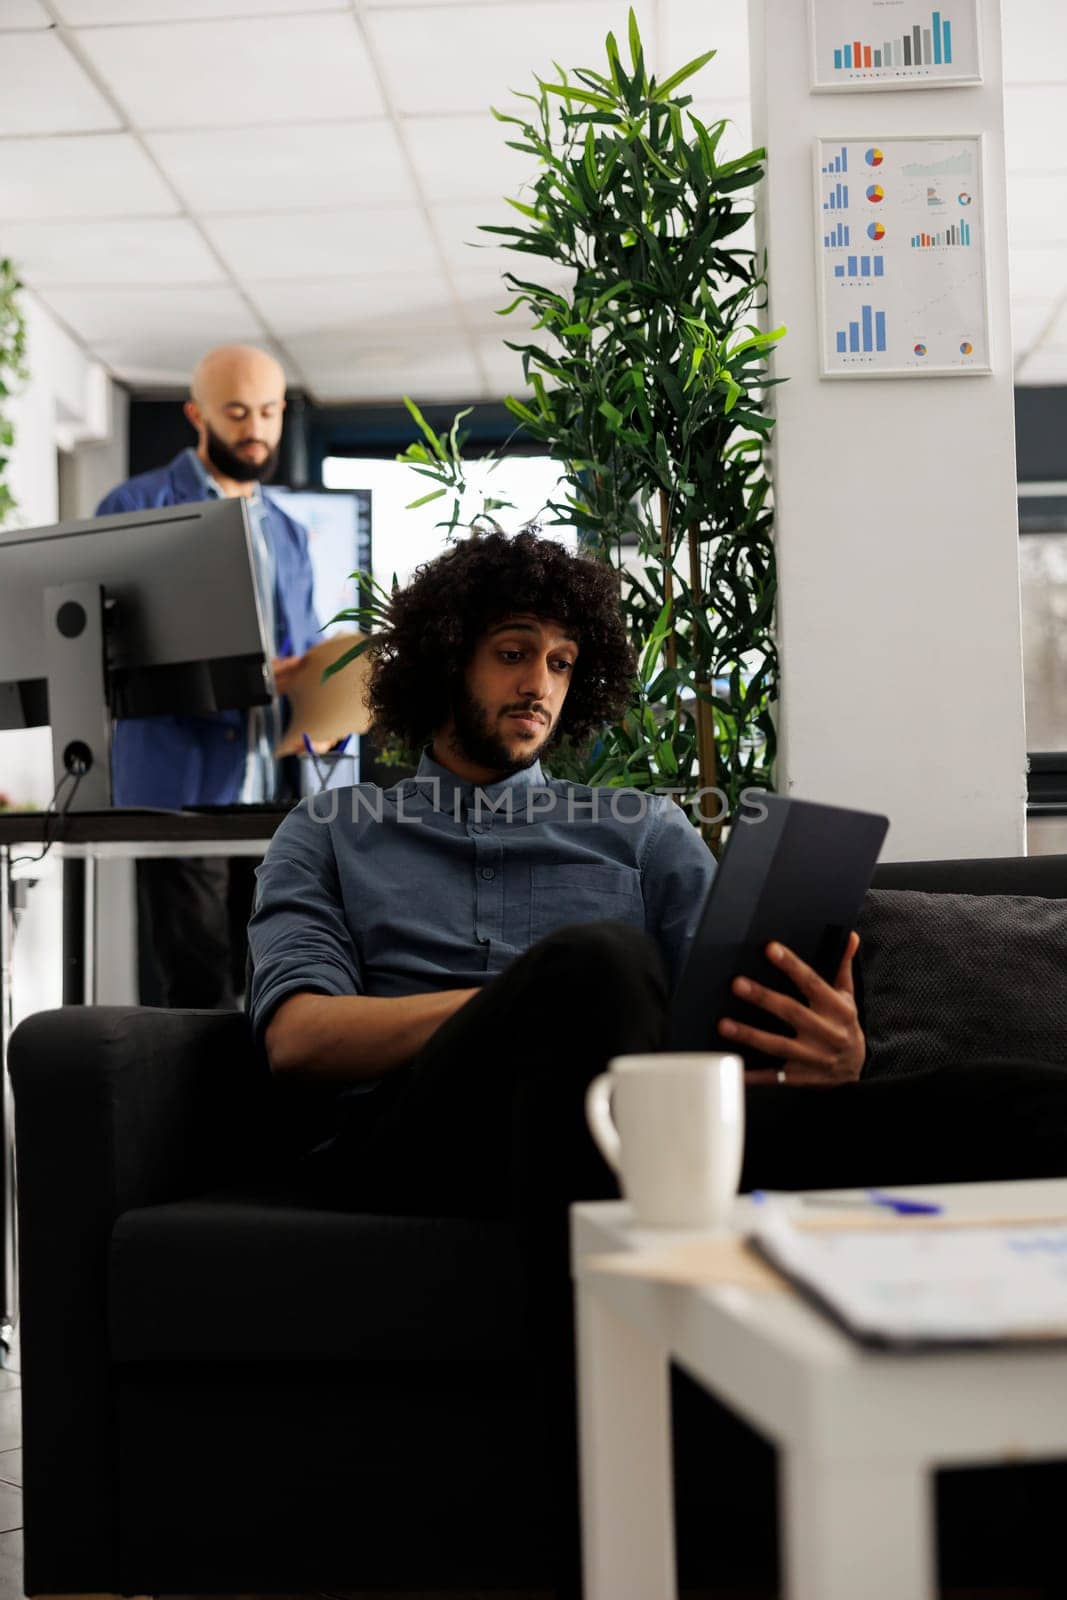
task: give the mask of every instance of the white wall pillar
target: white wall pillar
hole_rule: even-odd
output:
[[[768,149],[767,177],[758,190],[762,239],[769,253],[769,326],[787,325],[776,369],[774,457],[782,675],[780,789],[805,797],[884,811],[892,819],[885,859],[1020,855],[1025,850],[1025,759],[1004,163],[1000,0],[979,0],[985,82],[977,88],[814,94],[809,84],[808,5],[800,0],[750,0],[754,143]],[[993,376],[820,381],[812,149],[816,136],[878,140],[914,134],[948,137],[983,133]]]

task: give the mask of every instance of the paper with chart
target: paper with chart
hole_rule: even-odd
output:
[[[857,90],[934,87],[981,82],[977,0],[944,0],[936,7],[918,0],[811,0],[812,86],[818,90]]]
[[[816,141],[816,241],[819,271],[821,370],[824,377],[974,373],[990,371],[980,138],[950,139],[908,138]]]

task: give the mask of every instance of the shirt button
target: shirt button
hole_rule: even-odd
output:
[[[481,868],[481,875],[482,879],[488,881],[495,878],[495,869],[488,867]]]

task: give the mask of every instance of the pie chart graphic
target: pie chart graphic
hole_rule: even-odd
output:
[[[874,203],[880,203],[884,198],[885,191],[881,185],[877,184],[871,184],[866,191],[866,196],[869,202]]]
[[[867,236],[872,240],[879,241],[884,238],[886,231],[885,226],[880,222],[873,222],[867,226]]]
[[[971,355],[974,351],[974,347],[972,342],[965,340],[960,343],[960,353],[965,356]]]
[[[883,151],[877,147],[872,146],[865,151],[865,160],[868,166],[873,167],[877,167],[881,165],[884,159]]]
[[[958,203],[962,206],[969,206],[972,202],[972,196],[968,193],[964,191],[959,193],[958,198]]]
[[[921,342],[915,344],[913,348],[915,355],[921,357],[927,355],[927,346]]]

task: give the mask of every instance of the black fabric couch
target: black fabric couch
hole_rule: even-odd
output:
[[[383,1589],[547,1588],[546,1504],[539,1415],[518,1335],[522,1289],[514,1243],[506,1224],[342,1215],[317,1210],[294,1186],[284,1133],[297,1108],[282,1108],[241,1015],[103,1007],[42,1013],[21,1023],[11,1043],[19,1181],[27,1592],[171,1593]],[[676,1401],[681,1560],[702,1566],[700,1531],[718,1460],[744,1489],[730,1518],[718,1506],[715,1564],[730,1574],[721,1530],[733,1523],[734,1551],[759,1549],[767,1587],[774,1586],[773,1459],[770,1449],[718,1414],[718,1449],[709,1451],[707,1401],[679,1379]],[[883,866],[875,879],[880,887],[1067,897],[1067,857]]]

